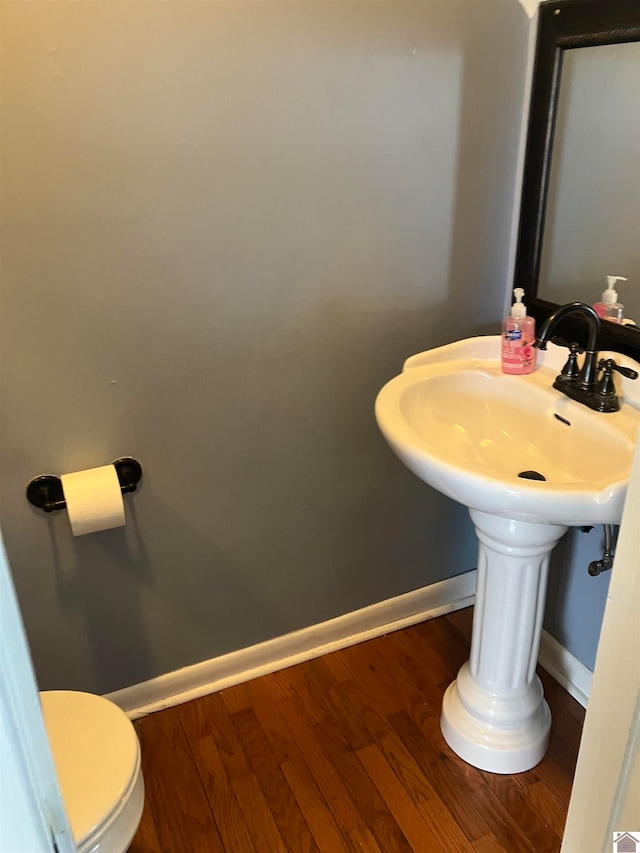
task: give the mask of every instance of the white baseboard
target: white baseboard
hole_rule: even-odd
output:
[[[539,664],[567,690],[582,706],[586,708],[590,692],[593,673],[580,661],[544,629],[542,633],[538,660]]]
[[[280,637],[199,663],[108,694],[107,698],[116,703],[133,719],[185,702],[322,655],[473,604],[475,597],[476,574],[474,570]]]
[[[183,703],[266,674],[471,605],[475,599],[476,574],[474,570],[283,636],[189,666],[132,686],[107,694],[107,698],[117,704],[133,719]],[[538,662],[577,700],[586,708],[591,684],[592,673],[548,633],[543,631]]]

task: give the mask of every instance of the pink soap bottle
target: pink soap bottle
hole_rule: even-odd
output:
[[[522,301],[525,291],[521,288],[514,288],[514,295],[516,300],[512,307],[511,315],[503,320],[502,335],[502,371],[508,374],[521,375],[530,373],[534,370],[536,361],[536,350],[533,346],[535,339],[535,319],[526,315],[526,307]]]

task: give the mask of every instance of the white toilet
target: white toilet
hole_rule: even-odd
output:
[[[102,696],[72,691],[44,691],[40,696],[45,725],[69,822],[73,832],[78,853],[124,853],[133,838],[141,818],[144,799],[144,785],[141,767],[140,745],[133,725],[121,709]]]

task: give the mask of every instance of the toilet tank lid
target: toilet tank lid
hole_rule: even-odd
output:
[[[139,743],[134,727],[123,711],[111,701],[97,695],[73,691],[46,691],[39,694],[46,729],[64,802],[77,845],[97,829],[108,817],[130,787],[139,769],[140,755]]]

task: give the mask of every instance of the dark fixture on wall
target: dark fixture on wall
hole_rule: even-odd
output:
[[[65,509],[66,505],[61,479],[54,475],[41,475],[31,480],[27,487],[26,494],[30,503],[46,512]],[[135,491],[142,477],[142,466],[137,460],[131,457],[122,457],[112,463],[116,471],[121,490],[123,494]]]
[[[539,326],[565,299],[557,303],[538,297],[538,291],[554,138],[564,55],[567,49],[619,44],[640,41],[640,3],[636,0],[548,0],[539,6],[539,22],[525,162],[514,286],[524,288],[529,312]],[[640,361],[640,329],[604,321],[599,340],[600,348],[624,353]],[[562,331],[563,336],[585,345],[587,326],[576,316],[565,319]],[[598,287],[593,293],[585,293],[582,298],[593,296],[594,303],[599,293]],[[630,175],[628,180],[637,182],[637,175]]]

